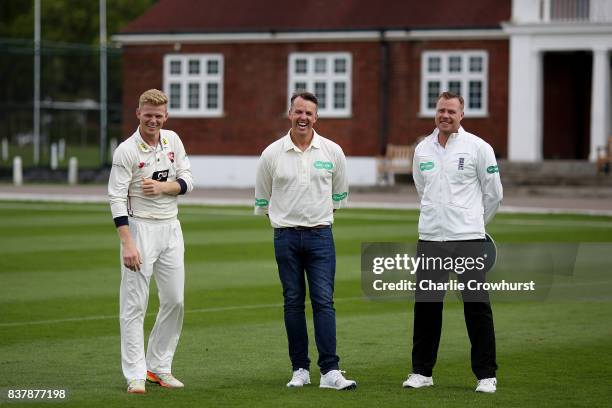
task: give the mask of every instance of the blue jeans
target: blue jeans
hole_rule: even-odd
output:
[[[331,227],[298,230],[291,228],[279,228],[274,230],[274,240],[275,254],[284,295],[284,320],[288,338],[289,354],[294,371],[300,368],[309,369],[310,361],[308,354],[308,337],[305,313],[305,302],[306,288],[304,274],[307,278],[313,312],[315,339],[319,355],[318,364],[322,374],[338,368],[339,358],[336,354],[336,333],[335,310],[333,306],[333,297],[336,259],[333,237]]]

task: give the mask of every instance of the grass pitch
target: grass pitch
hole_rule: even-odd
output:
[[[274,259],[271,228],[265,218],[252,216],[251,208],[184,206],[179,210],[186,244],[186,310],[184,327],[173,367],[174,374],[187,384],[184,390],[164,390],[149,384],[146,395],[127,395],[120,367],[118,312],[119,264],[118,240],[107,205],[0,203],[1,250],[0,254],[0,403],[7,403],[7,389],[67,389],[69,396],[61,405],[79,407],[150,406],[259,406],[264,407],[341,406],[607,406],[612,396],[612,309],[609,301],[527,302],[493,303],[497,340],[499,389],[495,395],[476,394],[469,362],[469,345],[461,305],[450,301],[445,307],[443,334],[432,388],[406,391],[400,385],[410,371],[412,303],[371,301],[362,296],[360,278],[360,242],[416,241],[417,211],[383,210],[340,210],[334,229],[338,259],[336,294],[338,344],[341,366],[360,385],[354,393],[319,389],[314,338],[310,325],[313,385],[298,390],[284,387],[291,375],[282,316],[282,294]],[[612,218],[562,215],[499,215],[488,229],[501,242],[612,242]],[[158,305],[153,286],[144,331],[150,332]],[[612,293],[612,277],[600,283]]]

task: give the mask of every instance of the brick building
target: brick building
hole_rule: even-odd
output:
[[[286,115],[290,94],[298,88],[314,92],[320,98],[318,132],[340,144],[348,157],[351,183],[367,185],[376,183],[376,156],[383,153],[388,144],[410,144],[432,130],[436,94],[448,89],[460,92],[466,100],[464,127],[491,143],[499,157],[517,160],[541,160],[549,152],[552,158],[587,159],[595,142],[579,142],[592,131],[591,118],[582,118],[572,131],[581,130],[580,136],[570,135],[561,147],[544,136],[547,130],[524,123],[525,107],[533,101],[511,102],[511,94],[541,98],[544,81],[527,85],[513,82],[515,87],[537,86],[534,96],[521,89],[510,91],[511,75],[531,75],[541,61],[549,78],[572,78],[571,73],[554,68],[568,60],[588,70],[574,49],[569,57],[564,53],[540,57],[527,73],[519,61],[509,61],[519,42],[527,51],[525,37],[537,44],[539,35],[557,24],[553,10],[560,3],[580,3],[586,0],[472,0],[468,2],[376,0],[308,1],[297,4],[279,0],[199,0],[161,0],[113,38],[123,45],[124,70],[123,83],[124,134],[131,135],[137,123],[133,113],[138,95],[144,90],[156,86],[170,95],[168,127],[179,132],[190,154],[198,182],[202,186],[253,185],[255,163],[261,151],[290,128]],[[591,96],[591,80],[576,81],[572,95]],[[544,108],[537,101],[540,111],[555,113],[560,102],[553,92]],[[577,21],[570,12],[571,27],[593,26],[591,19]],[[597,15],[611,22],[612,13],[603,5]],[[598,35],[609,42],[610,23]],[[603,110],[609,117],[609,82]],[[552,127],[547,132],[557,132],[554,120],[541,119]],[[606,50],[607,72],[609,78],[609,55]],[[606,0],[592,0],[592,7]],[[542,7],[548,7],[549,13],[544,16]],[[528,112],[529,120],[539,122]],[[540,4],[537,12],[531,3]]]

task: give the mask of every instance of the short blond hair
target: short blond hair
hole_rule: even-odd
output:
[[[167,95],[163,92],[157,89],[150,89],[141,94],[139,101],[139,109],[145,104],[149,104],[155,106],[159,106],[168,104],[168,99]]]

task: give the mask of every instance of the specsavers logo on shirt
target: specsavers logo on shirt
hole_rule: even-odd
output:
[[[333,163],[329,162],[317,161],[314,162],[314,167],[317,169],[321,169],[332,170],[333,168]]]
[[[263,199],[255,198],[255,205],[259,207],[265,207],[269,205],[269,201],[265,199]]]
[[[491,174],[500,172],[497,165],[493,166],[489,166],[487,169],[487,173]]]
[[[348,192],[342,192],[344,193],[340,193],[332,194],[332,197],[333,201],[341,201],[345,199],[348,195]]]
[[[433,162],[429,161],[431,162],[426,162],[420,163],[419,167],[421,171],[423,171],[432,170],[434,167],[434,162]]]

